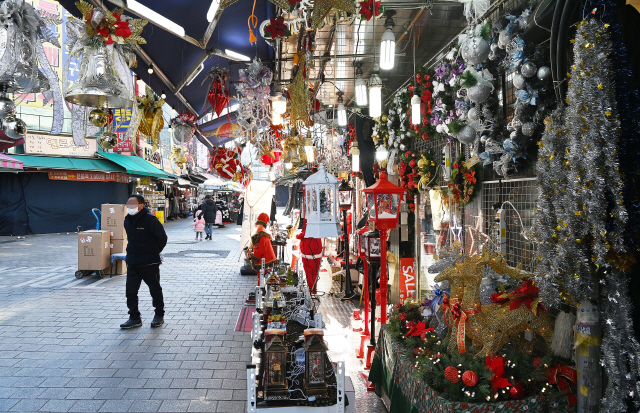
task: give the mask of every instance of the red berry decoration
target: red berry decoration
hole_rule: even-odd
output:
[[[444,373],[445,378],[449,380],[452,384],[458,383],[460,381],[459,372],[457,368],[453,366],[447,366],[449,367],[445,368]]]
[[[471,387],[475,386],[478,382],[478,376],[474,371],[468,370],[464,372],[462,376],[462,380],[465,385],[469,387]]]
[[[510,399],[514,400],[521,399],[524,395],[525,392],[523,384],[520,382],[514,382],[513,386],[509,389],[509,395]]]

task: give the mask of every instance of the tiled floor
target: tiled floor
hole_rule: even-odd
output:
[[[255,277],[239,276],[239,246],[240,226],[232,225],[214,231],[214,240],[195,242],[189,219],[165,224],[169,238],[165,261],[161,268],[161,279],[166,305],[165,325],[157,329],[148,327],[153,315],[150,297],[144,284],[140,291],[140,304],[144,326],[138,329],[123,331],[118,326],[128,317],[124,294],[125,276],[100,279],[94,276],[77,280],[74,276],[77,258],[77,234],[30,236],[25,239],[0,237],[0,411],[97,412],[244,412],[246,396],[246,365],[249,360],[251,342],[248,333],[234,331],[238,315],[247,294],[255,286]],[[367,393],[357,373],[362,368],[354,352],[354,335],[348,332],[352,305],[327,296],[318,308],[324,315],[332,360],[345,360],[356,391],[355,412],[385,412],[379,399],[372,393]],[[319,290],[329,291],[333,286],[327,272],[321,274]]]

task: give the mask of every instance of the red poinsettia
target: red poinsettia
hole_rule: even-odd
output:
[[[361,1],[359,3],[361,7],[359,12],[362,17],[368,21],[374,16],[374,11],[372,6],[372,2],[368,1]],[[375,15],[376,17],[380,15],[384,8],[381,7],[381,1],[375,1]]]
[[[270,22],[264,29],[265,33],[269,35],[271,39],[275,39],[278,37],[287,37],[291,35],[287,25],[283,23],[285,22],[283,16],[275,18],[270,18]]]
[[[465,180],[466,180],[471,183],[476,184],[475,171],[471,171],[468,173],[463,174]]]
[[[123,21],[119,21],[114,24],[115,28],[115,35],[123,38],[127,38],[131,36],[132,32],[129,26],[129,22]]]

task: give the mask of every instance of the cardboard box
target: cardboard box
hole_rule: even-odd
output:
[[[128,243],[128,239],[111,239],[110,250],[110,254],[119,253],[126,253],[126,248]],[[126,264],[123,260],[119,260],[114,262],[113,269],[113,275],[120,275],[125,274],[127,270]],[[111,273],[112,268],[108,268],[107,273]]]
[[[102,270],[110,265],[110,235],[109,231],[103,230],[90,230],[78,233],[78,270]]]
[[[124,227],[124,219],[127,215],[126,206],[122,204],[101,204],[101,229],[109,231],[112,239],[126,239],[127,237]]]

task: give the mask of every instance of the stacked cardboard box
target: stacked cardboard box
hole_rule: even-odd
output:
[[[110,262],[110,236],[109,231],[103,230],[89,230],[78,233],[78,270],[91,270],[96,271],[103,270],[109,266]]]
[[[110,254],[119,253],[126,253],[127,242],[127,236],[124,227],[124,219],[127,215],[126,206],[119,204],[102,204],[101,209],[101,228],[108,231],[110,235]],[[123,261],[117,261],[114,266],[113,273],[118,275],[126,273],[126,263]]]

